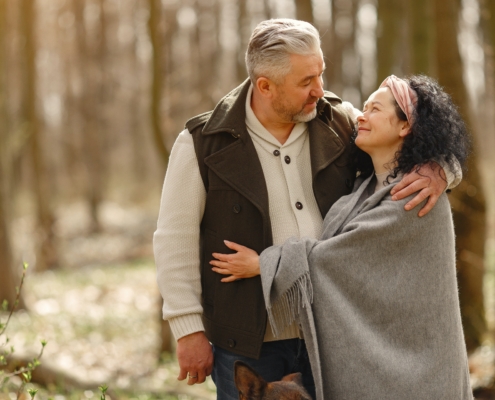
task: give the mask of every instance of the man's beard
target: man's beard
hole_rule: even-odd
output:
[[[282,100],[277,100],[273,102],[273,108],[277,114],[287,121],[293,123],[308,122],[316,117],[317,113],[316,106],[312,111],[308,112],[304,112],[304,107],[308,104],[316,101],[318,98],[309,98],[306,104],[304,104],[303,108],[297,111],[292,108],[292,109]],[[285,99],[285,94],[281,93],[279,99]]]
[[[317,114],[317,111],[316,106],[311,112],[307,113],[305,113],[303,109],[298,113],[293,116],[292,118],[292,122],[297,122],[295,123],[302,122],[308,122],[315,118]]]

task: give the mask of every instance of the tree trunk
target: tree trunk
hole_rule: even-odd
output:
[[[295,0],[296,12],[296,19],[305,21],[314,24],[314,20],[313,13],[312,4],[311,0]]]
[[[378,0],[377,15],[378,20],[377,29],[377,83],[380,84],[385,78],[393,73],[395,65],[399,64],[397,50],[400,37],[400,29],[402,18],[402,2],[398,0]]]
[[[272,13],[271,4],[270,0],[263,0],[263,6],[264,14],[266,19],[271,19],[272,17]]]
[[[14,304],[16,297],[15,281],[13,271],[12,255],[11,246],[9,238],[9,232],[8,219],[5,210],[5,205],[8,197],[3,189],[3,170],[0,173],[0,193],[0,269],[0,275],[2,278],[0,281],[0,304],[5,300],[7,300],[9,304],[9,310]]]
[[[129,49],[129,57],[131,64],[131,74],[136,77],[133,86],[133,94],[129,100],[130,129],[132,148],[132,169],[135,181],[139,183],[139,187],[146,182],[148,166],[146,160],[148,156],[143,138],[143,128],[142,119],[143,121],[142,103],[141,99],[143,98],[142,81],[139,69],[139,63],[137,58],[138,40],[137,34],[134,34],[133,42]],[[135,15],[139,8],[139,4],[135,2],[133,6],[133,12]],[[138,29],[135,17],[133,20],[133,26],[135,33]],[[143,191],[139,190],[141,194]]]
[[[148,22],[148,26],[153,50],[153,57],[152,62],[153,68],[152,93],[151,114],[154,139],[159,153],[165,167],[167,166],[169,154],[165,145],[164,136],[161,126],[161,103],[162,89],[164,84],[162,76],[165,70],[164,53],[165,55],[167,50],[164,46],[164,42],[160,26],[162,10],[160,0],[149,0],[150,14]],[[160,352],[172,352],[172,336],[168,322],[163,321],[160,316],[161,324],[160,332],[161,340]]]
[[[104,149],[105,145],[104,141],[106,130],[105,110],[107,87],[106,64],[107,46],[106,29],[105,0],[99,0],[100,16],[98,36],[98,41],[94,50],[85,51],[90,55],[95,54],[95,65],[98,71],[95,78],[90,75],[86,75],[89,80],[86,85],[91,91],[84,96],[84,100],[87,104],[86,107],[90,109],[90,124],[88,133],[83,133],[87,140],[87,148],[89,149],[88,160],[88,168],[90,177],[89,194],[89,198],[90,212],[93,232],[101,232],[101,227],[99,213],[99,209],[104,197],[105,178],[107,170],[104,155]],[[90,100],[92,96],[94,100]]]
[[[495,146],[495,136],[493,133],[493,128],[495,113],[495,1],[491,0],[482,0],[480,5],[481,11],[481,24],[483,35],[485,62],[484,60],[485,74],[485,81],[486,85],[484,97],[480,106],[480,118],[483,118],[481,128],[484,135],[481,139],[483,142],[483,151],[481,154],[485,156],[485,160],[489,160],[491,156],[491,151]],[[489,179],[495,176],[493,171],[488,172]]]
[[[10,161],[10,154],[6,154],[9,150],[7,145],[9,134],[7,129],[0,129],[0,150],[1,154],[0,161],[0,277],[0,304],[4,299],[8,301],[10,306],[14,305],[16,294],[13,272],[12,253],[10,238],[10,227],[9,214],[11,197],[8,192],[8,179],[10,178],[7,174],[8,169],[6,163]],[[7,79],[6,52],[7,20],[6,16],[7,4],[6,0],[0,0],[0,124],[5,127],[7,126],[6,93]]]
[[[485,31],[488,36],[491,43],[492,51],[495,47],[495,2],[492,0],[482,0],[482,4],[483,8],[482,12],[486,28]]]
[[[348,71],[344,71],[345,50],[347,49],[347,56],[350,56],[349,51],[355,52],[354,47],[355,31],[355,21],[358,4],[357,0],[332,0],[331,7],[332,7],[331,28],[328,34],[323,36],[323,41],[322,46],[325,57],[326,69],[324,74],[326,81],[326,88],[342,97],[345,86],[351,82],[347,80],[349,76]],[[352,74],[354,79],[357,74]]]
[[[173,338],[170,327],[169,322],[162,319],[161,320],[161,333],[160,335],[161,337],[160,354],[165,353],[171,353],[173,350]]]
[[[97,108],[100,104],[100,92],[94,88],[98,85],[103,85],[101,77],[94,73],[95,69],[94,63],[96,56],[100,50],[92,51],[88,43],[84,17],[85,2],[80,0],[73,0],[73,7],[75,16],[76,34],[79,61],[78,65],[83,87],[78,104],[81,114],[81,127],[80,132],[83,146],[82,157],[86,172],[86,196],[89,207],[91,221],[90,232],[97,232],[101,230],[98,213],[99,206],[103,197],[103,158],[101,140],[100,124],[97,117]],[[104,33],[99,39],[99,46],[104,47]],[[104,18],[102,13],[100,18]]]
[[[247,73],[244,56],[251,33],[250,24],[250,20],[247,9],[247,0],[238,0],[238,19],[239,41],[239,45],[237,53],[237,61],[236,65],[237,77],[237,83],[240,83],[246,79]]]
[[[153,51],[152,62],[152,69],[151,108],[151,117],[153,136],[159,155],[165,168],[168,163],[169,153],[166,147],[161,121],[161,101],[162,95],[164,63],[163,56],[164,52],[162,36],[159,28],[161,17],[161,4],[160,0],[149,0],[149,14],[148,27]]]
[[[212,96],[216,83],[216,68],[218,64],[218,60],[221,58],[219,40],[218,41],[220,23],[219,19],[218,4],[206,4],[201,0],[196,2],[196,12],[198,16],[198,22],[195,28],[195,42],[193,45],[197,50],[199,57],[194,61],[196,70],[195,74],[199,79],[197,80],[196,87],[200,95],[200,107],[197,112],[199,113],[213,109],[216,103]],[[244,58],[239,56],[238,75],[238,79],[245,79],[247,75]],[[244,36],[243,40],[247,40],[248,36]],[[248,46],[246,41],[242,46]],[[246,28],[249,30],[249,23]],[[213,21],[215,23],[207,23]],[[204,29],[208,27],[211,29]]]
[[[82,191],[82,180],[80,176],[81,152],[79,151],[78,138],[82,122],[78,122],[78,101],[72,84],[77,68],[77,59],[78,51],[74,49],[73,41],[65,38],[78,27],[71,26],[69,27],[60,27],[59,33],[63,67],[63,74],[60,78],[65,89],[62,100],[63,104],[63,109],[61,125],[66,129],[65,135],[65,140],[61,143],[64,169],[63,185],[65,194],[69,195],[73,197],[79,196]],[[75,13],[75,6],[71,0],[58,10],[57,20],[61,20],[69,13]]]
[[[25,77],[24,81],[25,89],[24,94],[25,116],[28,127],[30,146],[30,153],[34,190],[37,208],[37,216],[38,244],[36,266],[36,270],[44,270],[53,268],[58,266],[58,258],[56,249],[55,236],[53,231],[54,221],[54,216],[51,209],[51,200],[48,177],[43,153],[41,145],[42,140],[36,106],[37,94],[36,82],[37,78],[36,70],[35,17],[35,0],[22,0],[22,25],[25,42],[24,52],[25,56]]]
[[[408,0],[409,30],[410,45],[411,51],[411,63],[410,68],[412,74],[424,74],[429,75],[433,74],[432,65],[432,30],[433,24],[432,17],[432,4],[430,0]]]
[[[484,248],[486,231],[485,210],[485,201],[477,164],[477,147],[476,138],[473,134],[473,152],[468,161],[468,171],[459,187],[454,189],[450,197],[454,213],[454,223],[456,231],[457,261],[461,310],[467,347],[470,352],[481,344],[482,337],[486,330],[485,312],[483,298]],[[459,107],[469,128],[473,126],[470,122],[469,100],[463,81],[463,75],[462,64],[457,41],[457,33],[459,10],[458,0],[434,0],[437,64],[439,82],[452,97],[454,101]]]
[[[331,0],[331,26],[327,33],[322,37],[322,46],[325,59],[326,68],[324,72],[326,83],[326,89],[330,90],[338,95],[342,95],[343,86],[342,83],[342,74],[341,70],[342,66],[342,60],[343,44],[337,32],[336,24],[340,15],[338,4],[340,4],[340,0]]]

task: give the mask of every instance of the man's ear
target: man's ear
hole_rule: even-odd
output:
[[[403,138],[409,134],[410,132],[410,125],[408,121],[407,120],[405,121],[401,121],[401,128],[399,134],[400,137]]]
[[[240,399],[260,399],[267,385],[266,381],[254,370],[246,364],[240,361],[236,361],[234,365],[234,378],[235,384],[238,390],[240,395]]]
[[[274,83],[269,79],[265,77],[258,77],[256,81],[256,87],[258,91],[263,97],[267,97],[270,98],[273,96],[274,87]]]

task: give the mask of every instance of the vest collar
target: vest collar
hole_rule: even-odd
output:
[[[246,114],[245,111],[245,103],[250,84],[250,80],[248,79],[239,86],[222,98],[213,111],[208,121],[202,131],[202,135],[209,135],[221,132],[229,132],[235,137],[239,138],[243,133],[247,133],[245,123]]]
[[[246,98],[251,84],[249,78],[221,99],[213,111],[208,121],[205,125],[202,131],[202,135],[209,135],[221,132],[228,132],[237,138],[241,138],[243,133],[247,134],[245,122],[246,115],[245,108]],[[329,101],[333,100],[341,102],[340,98],[330,92],[325,92],[325,96],[319,99],[317,106],[317,117],[308,123],[308,128],[311,133],[311,125],[317,118],[327,123],[333,120],[333,114],[332,107]]]

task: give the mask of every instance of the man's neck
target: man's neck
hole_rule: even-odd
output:
[[[262,100],[257,97],[254,90],[253,91],[251,101],[251,107],[255,115],[259,121],[271,135],[275,137],[282,145],[287,141],[295,125],[293,122],[286,122],[280,119],[280,118],[269,105],[265,105]]]

